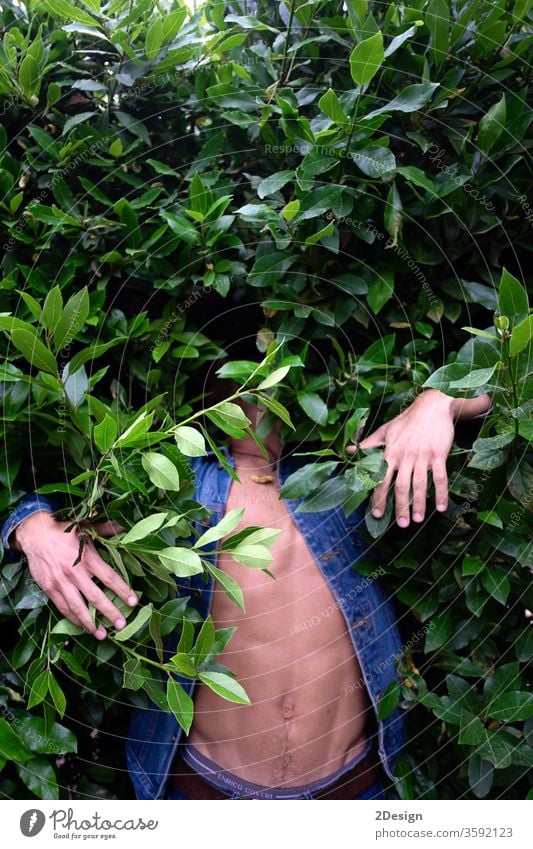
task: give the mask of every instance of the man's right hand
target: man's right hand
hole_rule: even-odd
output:
[[[37,511],[25,519],[16,529],[11,538],[11,545],[25,554],[32,577],[65,617],[78,626],[83,628],[100,640],[106,639],[107,633],[103,626],[95,627],[87,605],[88,601],[117,629],[123,628],[126,623],[120,611],[94,582],[92,578],[97,578],[132,608],[137,602],[137,598],[127,584],[99,555],[91,539],[85,538],[80,561],[73,565],[78,559],[80,548],[80,530],[75,525],[69,532],[64,531],[73,523],[54,519],[47,511]],[[102,536],[109,536],[124,530],[115,522],[105,522],[91,526]]]

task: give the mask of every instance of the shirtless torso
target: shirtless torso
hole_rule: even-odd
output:
[[[361,672],[344,619],[321,572],[279,494],[275,464],[267,465],[252,441],[233,442],[232,451],[240,483],[232,482],[226,510],[245,507],[241,527],[258,524],[283,530],[271,550],[274,558],[270,568],[276,579],[236,563],[227,555],[219,555],[219,566],[238,581],[244,593],[245,613],[229,600],[219,588],[215,588],[212,615],[216,627],[238,626],[237,632],[217,660],[232,670],[245,688],[253,704],[242,706],[224,701],[203,684],[197,684],[195,695],[195,716],[188,740],[199,752],[241,779],[270,787],[289,787],[307,784],[330,775],[355,758],[366,747],[365,723],[369,703]],[[250,475],[272,475],[272,482],[257,484]]]

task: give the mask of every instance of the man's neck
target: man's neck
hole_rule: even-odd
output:
[[[276,422],[270,432],[262,441],[268,453],[268,461],[264,456],[256,442],[250,437],[242,439],[230,438],[229,445],[231,453],[239,464],[254,468],[258,470],[273,469],[281,454],[282,445],[279,435],[282,422]],[[255,405],[243,404],[244,411],[250,420],[252,429],[255,431],[265,413]]]

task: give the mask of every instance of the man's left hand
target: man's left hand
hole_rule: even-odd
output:
[[[385,447],[384,456],[388,464],[385,478],[372,492],[372,514],[379,519],[385,511],[387,496],[394,475],[397,475],[394,486],[396,522],[400,527],[405,528],[410,524],[410,496],[412,490],[412,518],[414,522],[422,522],[425,516],[428,479],[428,472],[431,471],[435,492],[436,510],[445,511],[448,505],[448,483],[446,460],[453,443],[455,420],[472,418],[490,407],[490,399],[487,395],[472,399],[456,399],[434,389],[428,389],[421,393],[407,409],[379,428],[359,443],[360,448]],[[347,450],[352,454],[357,448],[351,445]]]

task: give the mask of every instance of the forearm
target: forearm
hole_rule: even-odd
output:
[[[490,396],[486,393],[473,399],[459,398],[454,398],[452,405],[452,413],[455,421],[466,421],[486,413],[491,409],[492,403]]]
[[[486,413],[490,410],[492,403],[490,396],[486,393],[478,397],[470,399],[453,397],[437,389],[426,389],[415,399],[415,404],[423,399],[427,400],[431,396],[435,406],[435,410],[444,407],[452,416],[454,422],[470,420],[478,416]]]

